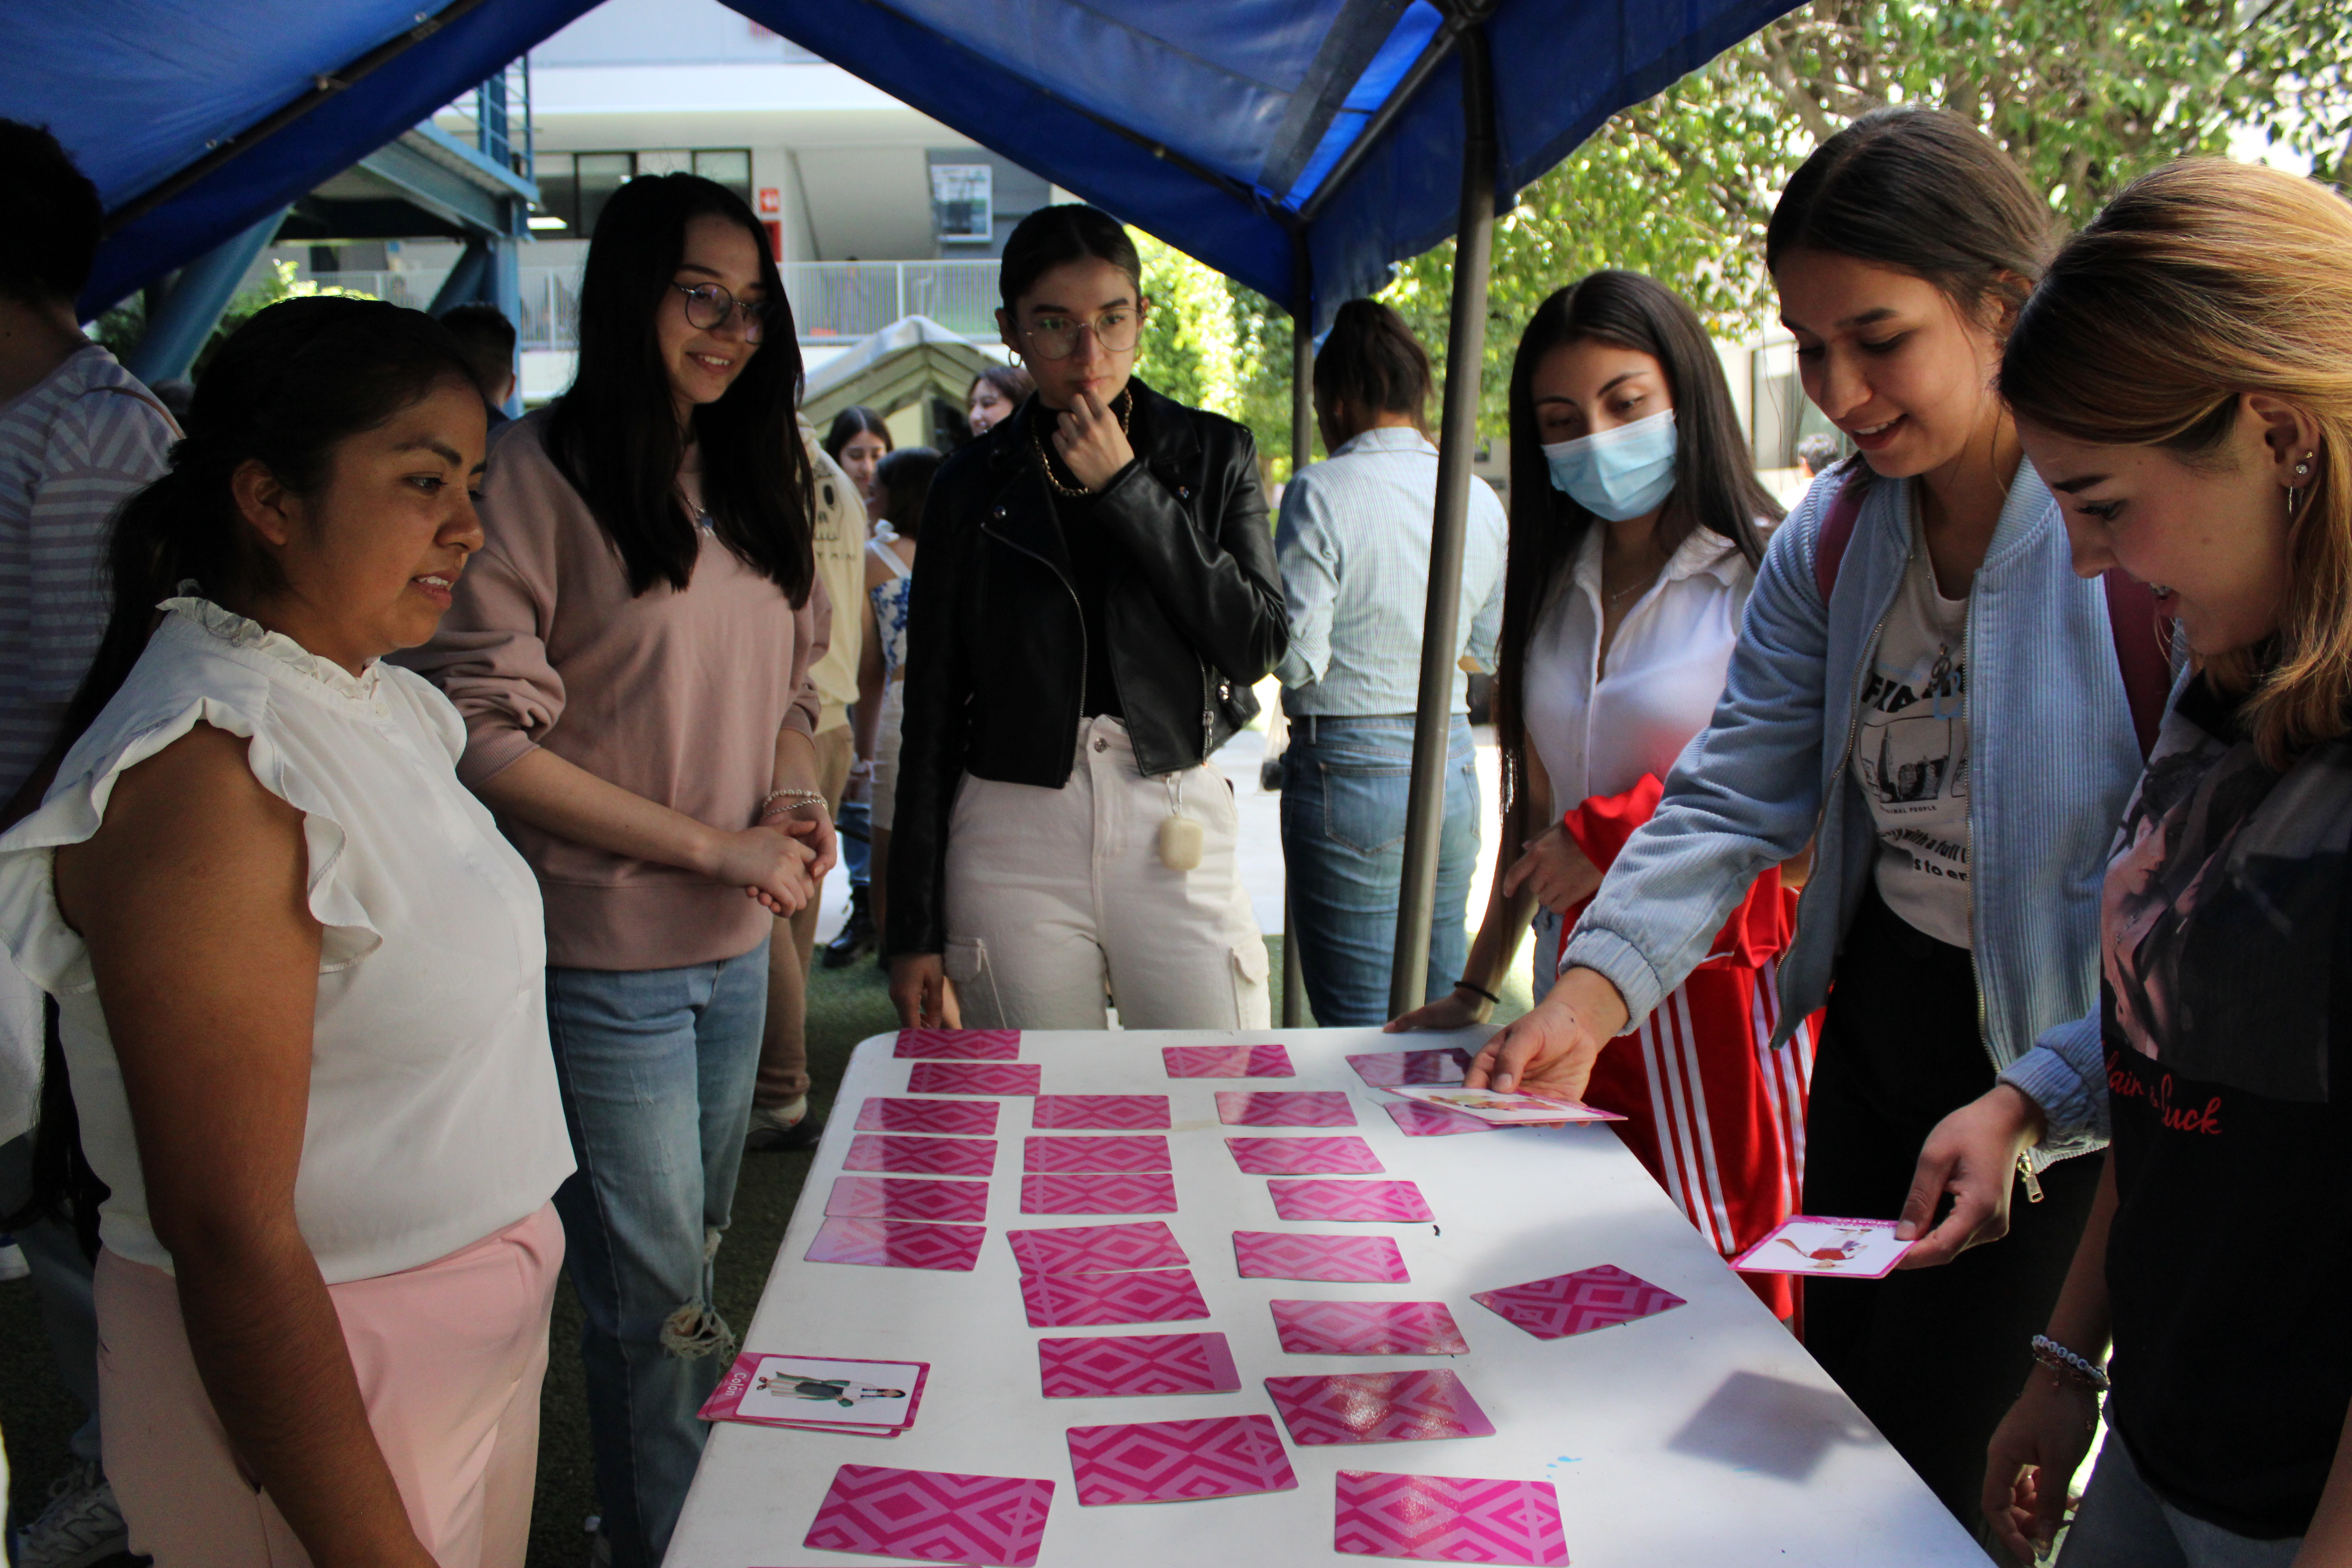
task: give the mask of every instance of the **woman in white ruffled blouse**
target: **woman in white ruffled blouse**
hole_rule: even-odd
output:
[[[455,341],[424,314],[373,301],[320,297],[271,306],[223,344],[199,390],[170,474],[125,506],[111,547],[114,613],[96,665],[65,721],[68,751],[43,805],[0,838],[0,938],[58,1009],[50,1071],[68,1069],[88,1168],[104,1186],[96,1283],[104,1458],[137,1551],[159,1565],[363,1562],[403,1568],[520,1565],[525,1552],[550,1304],[563,1243],[548,1199],[572,1167],[547,1041],[542,916],[534,877],[453,771],[466,731],[446,699],[380,656],[430,637],[481,533],[468,491],[484,458],[484,408]]]

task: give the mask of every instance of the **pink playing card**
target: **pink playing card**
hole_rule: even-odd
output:
[[[803,1544],[814,1549],[1004,1568],[1034,1568],[1055,1488],[1052,1481],[846,1465],[840,1468]]]
[[[1552,1340],[1618,1324],[1684,1305],[1685,1300],[1614,1266],[1601,1266],[1472,1296],[1474,1300],[1540,1340]]]
[[[1169,1098],[1162,1095],[1042,1095],[1035,1100],[1032,1126],[1040,1130],[1110,1130],[1120,1131],[1166,1129],[1171,1126]]]
[[[1436,1439],[1494,1435],[1495,1427],[1452,1370],[1407,1371],[1267,1378],[1265,1384],[1294,1443],[1307,1446]]]
[[[1237,1231],[1233,1234],[1240,1277],[1342,1282],[1405,1283],[1411,1280],[1396,1242],[1385,1237]]]
[[[1181,1268],[1113,1274],[1023,1275],[1020,1288],[1029,1323],[1034,1329],[1182,1321],[1207,1318],[1210,1312],[1190,1270]]]
[[[986,1218],[988,1190],[986,1183],[912,1178],[897,1180],[867,1175],[845,1175],[836,1179],[827,1198],[824,1212],[828,1215],[931,1221],[961,1224],[980,1224]]]
[[[896,1041],[895,1057],[900,1059],[920,1058],[978,1061],[1012,1061],[1018,1057],[1019,1030],[901,1029]]]
[[[1385,1088],[1409,1084],[1458,1084],[1464,1082],[1472,1058],[1470,1053],[1457,1047],[1351,1055],[1345,1059],[1369,1087]]]
[[[997,1144],[992,1140],[965,1139],[860,1132],[854,1137],[843,1165],[845,1171],[892,1172],[932,1175],[985,1177],[992,1173]]]
[[[1444,1302],[1387,1302],[1294,1300],[1273,1300],[1270,1305],[1283,1350],[1293,1354],[1460,1355],[1469,1349]]]
[[[984,1226],[836,1216],[824,1218],[806,1255],[808,1261],[969,1272],[974,1266],[985,1234]]]
[[[1172,1168],[1168,1138],[1157,1134],[1101,1136],[1029,1137],[1024,1143],[1024,1171],[1030,1173],[1167,1172]]]
[[[941,1094],[991,1096],[1034,1096],[1040,1092],[1042,1068],[1033,1064],[944,1062],[918,1061],[910,1068],[908,1089],[911,1094]]]
[[[1041,1381],[1045,1398],[1129,1396],[1237,1392],[1242,1384],[1224,1334],[1210,1332],[1142,1336],[1047,1337],[1039,1342]]]
[[[1159,1220],[1122,1224],[1008,1231],[1008,1238],[1021,1272],[1039,1274],[1091,1274],[1185,1267],[1190,1260],[1168,1226]]]
[[[1570,1563],[1555,1487],[1544,1482],[1420,1476],[1343,1470],[1337,1475],[1335,1550],[1342,1553],[1457,1563],[1512,1565],[1516,1568],[1565,1568]]]
[[[1022,1177],[1021,1212],[1029,1215],[1124,1215],[1176,1213],[1178,1206],[1172,1176],[1165,1173],[1027,1175]]]
[[[1192,1420],[1071,1427],[1066,1433],[1080,1503],[1086,1506],[1191,1500],[1295,1489],[1298,1486],[1272,1419],[1263,1415],[1242,1415]]]
[[[1501,1131],[1499,1127],[1466,1114],[1416,1101],[1396,1100],[1384,1103],[1383,1108],[1402,1132],[1409,1136],[1437,1136]]]
[[[1434,1218],[1416,1184],[1410,1181],[1345,1181],[1323,1179],[1270,1180],[1268,1184],[1277,1215],[1285,1221],[1426,1222]]]
[[[1355,1136],[1311,1138],[1246,1137],[1226,1139],[1228,1148],[1243,1173],[1265,1175],[1310,1174],[1363,1174],[1382,1173],[1384,1168],[1368,1143]]]
[[[1221,1121],[1228,1125],[1283,1127],[1351,1126],[1358,1124],[1346,1093],[1339,1091],[1255,1091],[1219,1090],[1215,1096]]]
[[[1276,1044],[1255,1046],[1210,1046],[1161,1047],[1167,1075],[1171,1078],[1291,1078],[1297,1075],[1285,1046]]]
[[[858,1131],[885,1131],[988,1137],[995,1132],[999,1107],[965,1100],[940,1100],[870,1096],[862,1103],[855,1126]]]

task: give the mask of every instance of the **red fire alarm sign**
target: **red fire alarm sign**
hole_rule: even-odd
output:
[[[774,187],[761,187],[757,195],[758,210],[763,214],[778,213],[781,209],[781,189]]]

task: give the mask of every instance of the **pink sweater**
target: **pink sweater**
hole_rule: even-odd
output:
[[[399,658],[439,685],[466,718],[469,739],[457,773],[473,788],[539,746],[609,782],[719,828],[749,827],[772,783],[779,731],[813,731],[820,702],[806,672],[826,646],[831,616],[821,586],[796,613],[779,588],[709,536],[686,592],[660,584],[634,596],[620,555],[543,449],[544,414],[523,418],[497,442],[479,508],[488,542],[468,563],[434,641]],[[544,896],[550,965],[628,971],[677,967],[742,955],[770,932],[773,919],[739,888],[715,885],[687,870],[610,854],[502,816],[501,826],[535,869]]]

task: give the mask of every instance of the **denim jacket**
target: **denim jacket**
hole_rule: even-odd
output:
[[[1873,876],[1876,839],[1871,811],[1849,768],[1863,680],[1909,563],[1914,486],[1872,480],[1826,605],[1813,566],[1821,522],[1846,473],[1825,474],[1770,541],[1714,719],[1680,755],[1654,816],[1626,846],[1566,947],[1561,964],[1592,968],[1616,985],[1635,1018],[1644,1017],[1706,953],[1709,940],[1759,872],[1817,839],[1813,870],[1798,905],[1796,935],[1778,971],[1781,1014],[1773,1046],[1825,1001],[1842,940]],[[2031,468],[2021,464],[1968,599],[1970,890],[1980,1037],[1998,1074],[2043,1108],[2050,1128],[2034,1164],[2098,1147],[2107,1125],[2104,1058],[2096,1027],[2100,889],[2112,835],[2142,765],[2100,584],[2075,576],[2058,503]]]

